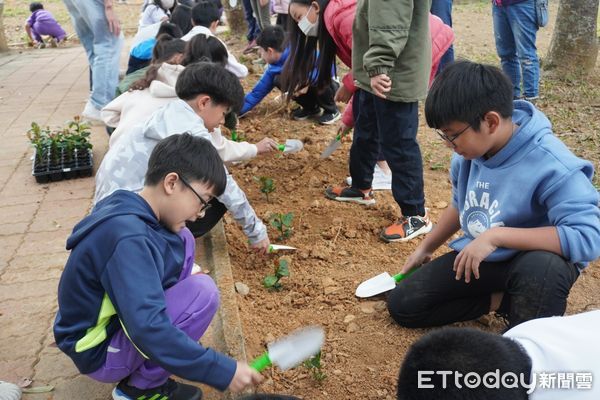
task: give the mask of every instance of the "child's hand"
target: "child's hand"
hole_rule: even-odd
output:
[[[233,392],[239,392],[249,387],[258,385],[262,382],[263,378],[257,371],[252,368],[246,363],[240,362],[238,361],[235,373],[233,378],[228,388],[230,390]]]
[[[108,7],[107,5],[105,8],[105,16],[109,27],[109,31],[114,35],[119,37],[121,30],[120,22],[116,15],[112,6]]]
[[[337,103],[338,102],[348,103],[353,94],[346,86],[342,84],[338,89],[335,95],[334,99]]]
[[[255,250],[258,254],[262,255],[266,255],[269,251],[270,241],[268,237],[261,241],[251,245],[251,248]]]
[[[266,137],[256,144],[257,148],[257,152],[258,154],[262,154],[270,152],[274,150],[276,150],[278,145],[276,141],[270,138]]]
[[[413,269],[418,267],[432,260],[432,252],[426,251],[419,247],[408,257],[400,272],[400,273],[405,274]]]
[[[389,92],[391,90],[392,82],[387,74],[382,74],[371,77],[370,83],[375,95],[385,99],[386,97],[385,93]]]
[[[465,282],[469,284],[471,277],[472,272],[476,280],[480,278],[479,269],[480,263],[490,254],[497,249],[496,245],[492,243],[490,232],[492,230],[487,230],[466,246],[462,250],[455,259],[453,269],[456,273],[455,280],[460,280],[464,273]]]
[[[340,135],[340,140],[343,141],[344,139],[348,134],[352,128],[352,126],[348,126],[341,121],[338,124],[337,134]]]

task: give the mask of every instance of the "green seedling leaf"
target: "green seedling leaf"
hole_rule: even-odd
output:
[[[286,213],[288,214],[284,214],[282,218],[282,223],[287,226],[291,226],[294,217],[293,213]]]
[[[277,275],[279,275],[281,277],[289,277],[289,265],[288,261],[284,259],[280,259],[279,262],[279,266],[277,270]]]
[[[278,282],[278,278],[277,276],[269,275],[264,278],[263,283],[264,287],[269,288],[271,288],[275,286]]]

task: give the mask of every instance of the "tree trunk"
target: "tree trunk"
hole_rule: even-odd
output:
[[[560,0],[556,23],[550,47],[546,69],[554,69],[561,74],[588,75],[594,68],[598,53],[597,20],[599,5],[599,0]]]
[[[3,22],[3,18],[4,0],[0,0],[0,52],[4,52],[8,51],[8,47],[4,30]]]
[[[224,0],[224,6],[226,11],[227,19],[228,24],[230,29],[231,35],[237,38],[242,38],[245,36],[247,29],[247,25],[245,21],[244,12],[242,4],[242,0],[238,0],[236,6],[232,8],[228,0]]]

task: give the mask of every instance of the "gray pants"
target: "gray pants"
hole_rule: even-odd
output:
[[[271,25],[270,16],[270,2],[267,3],[267,5],[263,6],[260,5],[260,0],[250,0],[251,4],[252,10],[262,32],[266,26],[267,27]]]

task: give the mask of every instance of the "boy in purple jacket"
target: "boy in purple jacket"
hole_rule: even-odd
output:
[[[46,47],[41,35],[47,35],[52,37],[51,41],[60,42],[66,38],[66,32],[54,18],[50,12],[45,10],[42,4],[38,2],[32,2],[29,7],[32,14],[29,17],[26,22],[25,28],[30,40],[34,46]]]

